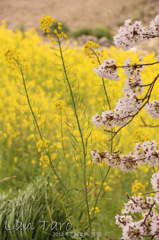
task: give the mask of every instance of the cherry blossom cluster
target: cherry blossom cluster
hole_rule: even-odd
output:
[[[135,44],[139,43],[144,39],[148,39],[153,37],[157,37],[159,34],[159,15],[157,15],[154,20],[150,22],[149,28],[146,28],[142,26],[141,21],[136,21],[133,24],[131,19],[126,20],[124,26],[120,27],[120,28],[117,35],[115,36],[114,37],[114,42],[117,47],[121,47],[123,50],[127,50],[135,46]]]
[[[155,100],[154,99],[152,103],[149,102],[146,106],[145,108],[148,114],[150,115],[155,119],[157,119],[159,116],[159,101]]]
[[[117,47],[121,47],[123,50],[127,50],[133,47],[134,47],[135,44],[141,42],[143,39],[143,35],[144,31],[143,27],[141,23],[141,21],[135,21],[134,25],[132,22],[132,20],[128,19],[127,21],[126,19],[124,26],[120,28],[117,35],[115,36],[114,37],[114,42]]]
[[[158,101],[155,101],[151,104],[149,101],[153,87],[159,75],[149,84],[147,85],[143,85],[143,82],[141,76],[141,72],[144,70],[145,66],[143,63],[141,64],[131,64],[131,61],[129,57],[124,63],[124,66],[121,66],[124,70],[127,75],[127,79],[126,79],[123,91],[124,92],[124,96],[120,98],[116,104],[115,103],[115,108],[109,111],[104,111],[101,115],[97,114],[92,117],[92,121],[93,123],[96,127],[103,126],[107,129],[111,129],[115,126],[123,128],[126,125],[140,112],[142,108],[146,106],[147,113],[151,115],[152,117],[157,118],[159,113],[159,105]],[[104,77],[104,74],[111,74],[110,67],[108,71],[106,71],[110,73],[104,73],[105,69],[101,64],[98,68],[94,69],[99,76]],[[147,92],[143,98],[142,99],[138,96],[143,93],[144,87],[148,87],[149,85],[149,88]],[[139,62],[144,62],[143,61],[142,57],[139,57]],[[116,77],[118,77],[116,71],[115,76]],[[115,65],[114,69],[116,68],[117,70],[117,66]],[[155,62],[154,64],[159,63],[159,62]],[[112,75],[113,79],[114,75]]]
[[[137,98],[137,94],[136,93],[132,94],[128,94],[129,88],[132,89],[131,86],[127,80],[127,83],[125,83],[129,86],[125,89],[125,96],[120,98],[116,104],[116,105],[114,109],[115,110],[105,111],[100,115],[97,114],[92,117],[92,121],[93,123],[96,127],[103,126],[107,129],[110,129],[114,127],[112,126],[119,126],[121,127],[125,125],[132,117],[134,113],[139,112],[142,106],[142,101]]]
[[[159,64],[159,53],[156,57],[157,62],[144,64],[143,59],[139,57],[139,64],[133,64],[129,58],[125,61],[123,66],[118,66],[113,59],[106,59],[103,64],[94,69],[94,72],[100,77],[116,81],[121,79],[118,75],[118,69],[122,68],[127,76],[123,91],[125,95],[118,100],[114,108],[109,111],[104,111],[101,115],[97,114],[92,117],[92,121],[96,127],[104,126],[111,133],[114,126],[120,127],[115,133],[113,130],[114,136],[110,139],[111,141],[120,130],[133,120],[134,117],[145,107],[148,114],[155,118],[159,118],[159,101],[155,100],[151,103],[150,100],[151,94],[155,83],[159,77],[159,73],[152,82],[146,85],[142,82],[141,73],[147,65]],[[144,195],[128,197],[129,201],[125,205],[124,209],[122,212],[122,216],[116,215],[116,224],[122,228],[122,240],[143,240],[147,237],[154,239],[159,240],[159,216],[156,210],[156,205],[159,204],[159,172],[154,174],[151,179],[151,183],[155,194],[153,197]],[[111,151],[99,152],[95,150],[91,151],[93,162],[101,163],[101,162],[106,161],[108,165],[114,168],[119,167],[122,171],[131,172],[136,169],[140,165],[148,164],[151,166],[157,166],[159,162],[159,150],[155,141],[146,141],[135,143],[134,151],[127,154],[123,154],[119,151]],[[143,27],[140,21],[136,21],[133,23],[131,19],[126,20],[124,26],[119,29],[118,33],[114,38],[114,42],[117,47],[120,47],[125,50],[132,48],[136,43],[140,43],[142,40],[157,37],[159,37],[159,15],[157,15],[153,21],[151,21],[148,28]],[[143,94],[144,88],[148,88],[144,96],[138,96]],[[142,219],[136,221],[137,217],[142,216]],[[133,218],[133,213],[136,216]]]
[[[147,194],[144,195],[128,197],[129,200],[125,205],[121,216],[117,214],[115,218],[116,219],[116,223],[121,229],[122,227],[122,239],[125,240],[144,240],[146,236],[147,237],[151,237],[151,239],[155,239],[158,240],[159,238],[159,216],[157,213],[157,208],[156,204],[159,204],[159,199],[158,195],[159,187],[159,172],[152,175],[151,182],[152,186],[155,191],[154,193],[155,193],[154,197],[150,196],[146,196]],[[134,212],[135,214],[140,212],[139,216],[143,216],[141,220],[135,221],[133,220],[136,220],[136,214],[134,218],[133,217]]]
[[[158,35],[159,33],[159,13],[155,18],[155,19],[150,22],[149,31],[148,33],[153,36],[154,35]]]
[[[139,165],[149,164],[151,166],[156,166],[159,162],[159,149],[157,149],[157,144],[154,140],[152,141],[145,141],[142,143],[136,143],[136,144],[134,148],[134,152],[130,152],[130,153],[125,155],[121,154],[122,153],[118,151],[114,151],[112,154],[106,150],[105,152],[100,153],[95,150],[91,151],[92,159],[93,157],[93,162],[102,163],[100,162],[106,161],[108,165],[113,167],[114,168],[118,167],[119,168],[123,171],[127,172],[131,172],[136,169]]]
[[[98,127],[103,125],[106,129],[110,129],[116,126],[122,128],[128,124],[141,110],[145,105],[147,111],[152,117],[157,118],[159,113],[159,106],[158,101],[154,101],[153,103],[149,103],[150,96],[155,82],[159,76],[158,74],[154,81],[147,85],[143,85],[141,74],[145,67],[145,65],[151,65],[159,63],[159,54],[156,56],[157,62],[148,64],[140,63],[143,62],[142,57],[139,57],[140,64],[132,64],[130,57],[124,62],[124,66],[118,66],[115,64],[115,60],[111,59],[110,60],[106,59],[103,64],[100,65],[96,68],[94,68],[94,72],[101,78],[105,78],[116,81],[121,79],[118,75],[118,68],[123,68],[127,77],[123,91],[124,91],[124,97],[121,97],[116,104],[115,108],[109,111],[104,111],[101,115],[97,114],[92,117],[93,124]],[[133,25],[131,20],[126,20],[125,25],[119,29],[119,33],[114,38],[115,44],[118,46],[122,46],[122,48],[126,50],[135,45],[135,43],[139,42],[145,38],[151,38],[159,36],[159,15],[157,15],[153,21],[151,21],[149,28],[143,28],[140,21],[136,21]],[[149,88],[145,96],[141,100],[138,95],[143,93],[144,87],[146,87],[149,86]]]
[[[144,91],[142,86],[143,84],[140,73],[141,72],[143,71],[144,67],[142,64],[135,66],[137,65],[131,65],[131,61],[129,57],[125,62],[124,65],[125,74],[129,75],[128,76],[125,82],[125,85],[123,90],[124,92],[124,97],[121,97],[116,104],[115,108],[113,110],[104,112],[100,115],[97,114],[94,116],[92,118],[93,123],[98,127],[102,125],[107,129],[109,129],[113,127],[114,126],[118,126],[122,127],[123,126],[130,120],[132,115],[137,112],[139,112],[142,106],[143,101],[138,99],[138,94],[140,94]],[[104,77],[104,75],[103,71],[105,71],[101,64],[98,69],[97,67],[95,70],[99,76]],[[140,56],[139,61],[143,61],[143,60]],[[110,67],[109,69],[109,75],[110,73]],[[116,76],[117,78],[117,74],[116,72]]]
[[[131,64],[131,59],[128,57],[126,61],[124,63],[123,69],[125,70],[125,74],[129,76],[128,77],[134,78],[138,76],[138,77],[142,77],[140,75],[140,71],[141,73],[144,69],[146,67],[142,64],[137,64],[139,65],[135,64]],[[144,62],[143,58],[140,56],[139,57],[139,62]]]
[[[156,193],[154,198],[155,202],[159,205],[159,172],[155,173],[152,175],[151,181],[152,187]]]
[[[120,77],[116,74],[118,73],[118,69],[116,67],[115,60],[111,59],[110,60],[106,59],[103,64],[98,66],[98,67],[93,69],[95,73],[97,73],[98,76],[102,78],[107,78],[107,79],[116,81],[120,80]]]

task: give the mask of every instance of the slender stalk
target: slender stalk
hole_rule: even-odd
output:
[[[23,72],[21,65],[18,60],[14,58],[14,59],[19,67],[20,67],[20,71],[22,78],[24,88],[27,100],[27,102],[29,106],[29,108],[33,117],[37,130],[41,140],[43,140],[42,133],[41,133],[39,125],[33,110],[30,100],[26,84]],[[64,190],[64,192],[66,196],[68,202],[73,212],[75,217],[79,224],[79,221],[75,212],[70,198],[68,194],[68,191],[66,187],[61,179],[57,173],[57,172],[52,162],[50,154],[48,151],[47,152],[45,147],[45,152],[48,157],[51,168],[53,172],[61,184]]]
[[[103,86],[106,99],[107,102],[109,107],[109,110],[111,110],[111,107],[109,99],[106,88],[104,78],[102,78],[102,82]],[[100,66],[101,64],[100,60],[97,54],[94,50],[94,49],[91,48],[91,49],[96,57],[99,64]]]
[[[67,167],[68,175],[69,177],[70,175],[68,163],[66,159],[65,146],[64,147],[63,133],[63,122],[62,113],[60,110],[61,118],[61,139],[63,152],[63,156]],[[70,178],[69,179],[70,181]]]
[[[70,93],[73,106],[73,108],[79,131],[82,144],[83,153],[84,165],[84,182],[85,192],[85,196],[87,208],[87,214],[89,223],[90,237],[91,235],[91,221],[89,211],[88,197],[87,192],[86,174],[86,154],[84,141],[82,132],[77,112],[75,101],[72,89],[71,84],[70,84],[67,72],[63,55],[61,44],[59,37],[57,37],[60,53],[63,68],[66,81],[69,88],[69,91]]]
[[[95,209],[97,205],[99,198],[101,192],[105,181],[106,181],[108,175],[110,170],[111,166],[109,166],[105,175],[102,182],[97,196],[96,199],[94,206],[93,214],[92,214],[94,218],[95,210]],[[105,84],[104,78],[102,78],[102,83],[106,99],[107,102],[109,107],[109,110],[111,110],[111,107],[109,99],[107,92],[107,90]],[[99,58],[97,54],[94,50],[95,49],[91,49],[96,57],[99,64],[100,65],[101,63]],[[113,139],[111,142],[111,155],[113,151]],[[111,138],[113,135],[113,130],[111,130]]]
[[[141,125],[141,127],[145,127],[154,128],[158,128],[159,126],[159,125],[150,125],[146,124],[145,120],[141,117],[140,118],[144,125]]]
[[[101,191],[102,191],[103,185],[109,173],[111,166],[109,166],[104,178],[103,179],[103,180],[100,187],[98,194],[96,198],[95,204],[94,205],[93,216],[94,218],[95,210],[95,209],[97,205]]]

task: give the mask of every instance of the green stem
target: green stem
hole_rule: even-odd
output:
[[[109,99],[106,88],[104,78],[102,78],[102,82],[103,86],[106,99],[107,102],[109,107],[109,110],[111,110],[111,107]],[[100,60],[97,54],[94,50],[95,49],[91,49],[96,57],[99,64],[100,66],[101,64]]]
[[[110,170],[111,166],[109,166],[107,171],[101,184],[96,200],[94,206],[93,214],[92,214],[94,218],[95,210],[95,209],[97,205],[99,198],[101,192],[103,187],[104,183],[106,180]],[[107,102],[109,107],[109,110],[111,110],[111,107],[109,99],[107,92],[107,90],[105,84],[104,78],[102,78],[102,83],[106,99]],[[100,66],[101,64],[100,60],[97,54],[94,50],[95,49],[91,49],[96,57],[99,64]],[[111,154],[113,151],[113,139],[111,142],[111,148],[110,146],[111,150]],[[113,130],[111,130],[111,138],[113,134]]]
[[[102,182],[100,189],[96,198],[95,205],[94,203],[94,208],[92,216],[94,217],[95,211],[95,209],[97,205],[101,191],[102,191],[103,185],[109,173],[111,166],[109,166],[105,176]]]
[[[78,116],[75,102],[73,93],[71,85],[69,81],[68,76],[65,65],[65,63],[62,50],[61,45],[61,43],[59,37],[57,37],[58,42],[60,51],[61,58],[64,72],[67,84],[69,88],[70,96],[71,94],[71,99],[73,104],[73,108],[79,131],[82,144],[83,153],[84,165],[84,182],[85,192],[85,196],[87,208],[87,213],[89,224],[90,236],[91,234],[91,221],[89,211],[88,197],[87,192],[86,174],[86,154],[84,142],[82,131],[80,125]]]
[[[26,84],[22,68],[18,60],[14,58],[14,59],[20,68],[20,72],[22,77],[23,84],[26,96],[29,107],[34,120],[36,126],[41,140],[43,140],[42,134],[41,133],[40,128],[35,115],[31,104],[28,92],[26,85]],[[64,190],[64,192],[66,196],[68,202],[75,216],[78,221],[79,223],[79,221],[73,208],[72,203],[68,194],[68,191],[65,186],[61,179],[57,173],[55,168],[52,162],[51,158],[50,153],[46,151],[46,147],[45,150],[45,152],[48,157],[51,168],[53,172],[61,184]]]
[[[67,168],[68,174],[68,176],[70,176],[69,168],[68,163],[66,159],[66,155],[65,150],[63,136],[63,123],[62,119],[63,121],[62,117],[62,113],[60,110],[61,118],[61,139],[62,143],[63,155]],[[69,177],[69,182],[70,182],[70,178]]]

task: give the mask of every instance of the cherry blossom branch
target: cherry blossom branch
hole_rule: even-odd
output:
[[[149,215],[150,216],[152,217],[152,214],[151,213],[153,208],[155,204],[155,200],[154,202],[151,206],[148,213],[145,217],[143,222],[140,226],[146,225],[145,226],[147,227],[146,223],[145,223]]]
[[[150,191],[152,192],[142,193],[142,195],[146,195],[154,193],[158,193],[159,191]]]
[[[146,224],[146,221],[149,216],[152,217],[152,214],[151,213],[154,206],[156,202],[154,200],[154,204],[153,202],[149,208],[149,211],[145,217],[143,223],[142,222],[140,226],[142,227],[144,224],[147,228],[149,232],[149,228]],[[127,198],[133,202],[133,203],[141,208],[141,210],[148,209],[146,207],[144,208],[136,201],[131,197],[130,198],[128,194],[127,193]]]
[[[146,124],[145,120],[141,117],[140,118],[144,125],[139,126],[142,127],[144,127],[157,128],[159,127],[159,125],[150,125]]]
[[[159,37],[159,35],[155,35],[147,34],[143,34],[143,37],[146,38],[154,38]]]
[[[150,86],[146,94],[147,101],[143,104],[141,108],[139,108],[139,111],[134,114],[130,120],[121,127],[115,132],[114,131],[114,136],[108,141],[110,141],[117,135],[119,131],[131,122],[134,118],[134,117],[138,115],[139,113],[149,101],[149,100],[151,96],[152,91],[155,83],[159,77],[159,74],[158,74],[153,81]],[[129,117],[128,115],[127,117]]]
[[[131,64],[120,66],[112,65],[114,66],[108,66],[108,68],[112,68],[111,67],[115,69],[119,68],[123,68],[132,67],[135,69],[145,66],[151,66],[159,63],[159,61],[152,63],[147,63],[143,64],[145,63],[141,64],[138,64],[134,63],[136,64]]]

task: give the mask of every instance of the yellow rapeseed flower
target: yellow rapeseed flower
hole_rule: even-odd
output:
[[[42,15],[44,16],[40,19],[39,24],[40,22],[40,28],[42,29],[43,33],[50,33],[50,28],[52,25],[52,24],[56,22],[56,20],[50,16]]]
[[[91,216],[93,210],[95,214],[99,213],[100,211],[98,207],[95,207],[95,209],[93,208],[90,209],[89,215]]]
[[[87,56],[91,56],[95,54],[93,52],[92,49],[96,49],[99,48],[99,44],[96,43],[92,41],[89,41],[85,43],[84,47],[85,53]]]
[[[62,100],[57,101],[55,104],[54,102],[53,109],[54,113],[58,115],[62,115],[60,114],[64,115],[67,111],[67,107],[64,101]]]
[[[146,135],[145,132],[144,132],[141,130],[135,130],[133,134],[133,138],[135,143],[141,142],[141,143],[145,141],[151,140],[151,138]]]
[[[42,168],[47,168],[49,165],[50,164],[48,156],[42,155],[41,154],[40,161],[40,166],[44,167]]]
[[[54,45],[57,43],[54,39],[53,37],[51,40],[51,44]]]
[[[18,158],[17,157],[13,157],[15,158],[13,159],[16,164],[18,160]]]
[[[145,186],[136,180],[134,185],[132,187],[132,193],[136,196],[141,195],[144,190],[145,190]]]
[[[31,161],[32,164],[36,164],[36,161],[34,160]]]
[[[55,153],[51,155],[51,159],[52,161],[56,159],[57,155],[56,153]]]
[[[107,185],[104,189],[106,192],[109,192],[113,190],[110,186]]]

